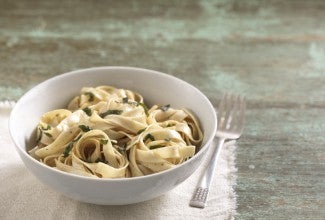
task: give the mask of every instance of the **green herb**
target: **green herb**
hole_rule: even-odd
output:
[[[70,152],[72,148],[74,143],[78,141],[81,137],[83,135],[79,135],[79,136],[69,143],[69,144],[65,149],[63,153],[65,158],[68,157]]]
[[[142,132],[146,130],[146,128],[142,128],[144,129],[140,129],[137,133],[137,135],[141,134]]]
[[[51,138],[52,136],[50,133],[44,132],[45,135]]]
[[[89,96],[88,99],[89,103],[90,102],[94,101],[94,97],[95,97],[93,93],[89,92],[85,92],[84,94],[88,96]]]
[[[40,128],[45,131],[46,130],[50,130],[51,128],[50,124],[49,126],[48,124],[46,128],[42,127]]]
[[[82,109],[88,116],[91,116],[92,114],[92,112],[90,108],[86,107]]]
[[[164,106],[161,106],[159,109],[165,112],[166,111],[170,108],[170,104],[168,104]]]
[[[106,145],[108,142],[108,140],[106,139],[101,139],[100,142],[102,145]]]
[[[153,141],[155,140],[154,136],[149,133],[149,134],[146,135],[144,139],[144,142],[149,139],[152,141]]]
[[[175,125],[171,124],[167,124],[166,128],[167,127],[171,127]]]
[[[168,142],[172,139],[168,138],[163,139],[167,142]]]
[[[79,125],[79,127],[83,132],[87,132],[91,130],[92,129],[88,126],[84,125]]]
[[[118,115],[122,114],[123,110],[108,110],[105,112],[100,114],[100,117],[104,118],[105,117],[108,115],[115,114],[113,115]]]
[[[155,149],[165,147],[162,145],[154,145],[149,147],[151,148],[149,149]]]
[[[65,149],[63,153],[65,158],[68,157],[71,150],[73,146],[74,142],[74,141],[70,142],[69,144]]]
[[[138,105],[142,106],[145,112],[146,116],[150,115],[149,114],[148,111],[148,107],[143,103],[138,103]]]
[[[125,97],[122,99],[123,103],[128,103],[128,97]]]

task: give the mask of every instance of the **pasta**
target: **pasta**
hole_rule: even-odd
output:
[[[37,138],[35,146],[29,153],[39,161],[49,166],[62,171],[79,175],[97,178],[123,178],[147,175],[172,168],[182,163],[190,158],[195,154],[203,139],[203,134],[196,118],[187,109],[174,109],[169,105],[163,106],[155,105],[148,109],[141,95],[135,92],[110,86],[101,86],[97,87],[85,87],[81,89],[80,94],[71,100],[66,109],[57,109],[46,113],[41,117],[37,127]]]

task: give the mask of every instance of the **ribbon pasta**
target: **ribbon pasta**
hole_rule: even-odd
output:
[[[172,168],[192,157],[198,150],[203,138],[203,134],[200,128],[198,120],[187,109],[173,109],[169,105],[163,106],[154,105],[149,110],[143,102],[143,96],[130,90],[120,89],[110,86],[100,86],[98,87],[85,87],[81,89],[80,94],[72,99],[69,103],[67,109],[57,109],[46,113],[41,117],[37,127],[37,134],[36,146],[28,152],[36,159],[49,166],[62,171],[79,175],[97,178],[124,178],[147,175]]]

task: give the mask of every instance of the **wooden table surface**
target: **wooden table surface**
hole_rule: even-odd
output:
[[[141,67],[165,72],[180,78],[194,85],[206,94],[213,104],[217,105],[223,92],[229,91],[247,96],[247,110],[245,133],[238,142],[236,165],[238,169],[238,175],[236,188],[238,207],[237,219],[325,219],[325,45],[325,1],[318,0],[310,1],[299,0],[245,1],[226,0],[214,1],[84,1],[69,0],[58,3],[50,0],[12,1],[0,0],[0,100],[16,100],[29,89],[46,79],[58,74],[77,69],[96,66],[116,65]]]

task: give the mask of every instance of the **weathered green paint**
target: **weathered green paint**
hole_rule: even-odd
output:
[[[209,1],[64,1],[10,1],[0,0],[0,99],[17,99],[30,88],[44,80],[57,74],[76,69],[93,66],[114,65],[136,66],[158,70],[174,75],[193,84],[203,91],[215,105],[219,102],[222,92],[227,91],[244,94],[248,103],[246,130],[238,145],[237,156],[238,176],[236,190],[238,197],[238,219],[324,219],[325,195],[325,134],[325,1],[276,1],[239,1],[231,0]]]

